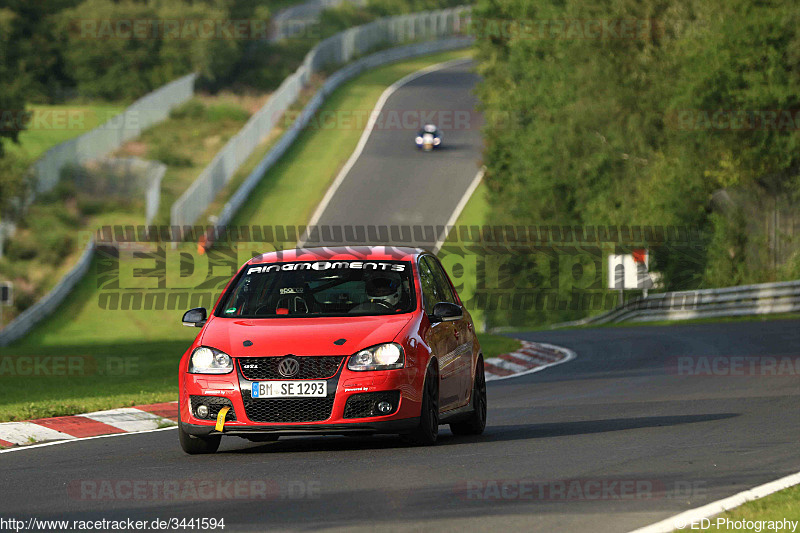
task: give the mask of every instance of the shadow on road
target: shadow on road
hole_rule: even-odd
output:
[[[713,413],[715,414],[659,416],[611,419],[558,423],[494,426],[488,426],[483,435],[473,437],[453,436],[442,427],[438,446],[446,446],[473,442],[478,443],[512,441],[609,432],[644,428],[663,427],[728,419],[740,415],[733,413]],[[259,453],[288,453],[386,449],[397,448],[415,448],[397,436],[376,436],[343,437],[339,436],[282,438],[279,442],[222,451],[218,453],[240,454]]]
[[[656,416],[582,421],[574,422],[500,426],[492,427],[487,427],[486,433],[477,438],[481,440],[500,441],[567,436],[599,433],[643,428],[662,427],[727,419],[739,416],[735,413],[713,413],[715,414]]]

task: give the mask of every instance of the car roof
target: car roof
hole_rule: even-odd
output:
[[[394,260],[413,261],[420,255],[428,252],[422,248],[387,246],[368,246],[351,246],[299,248],[292,248],[280,251],[264,253],[251,259],[248,264],[300,261],[337,260],[366,260],[379,261]]]

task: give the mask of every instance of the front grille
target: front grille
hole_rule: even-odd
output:
[[[239,358],[239,363],[242,374],[246,379],[251,380],[296,379],[326,379],[335,376],[345,356],[296,356],[300,367],[297,375],[287,378],[278,373],[278,367],[284,357]]]
[[[203,396],[191,395],[190,400],[192,409],[192,413],[196,415],[196,410],[199,405],[204,404],[209,408],[209,414],[206,419],[212,420],[216,420],[219,411],[224,407],[228,407],[230,408],[226,415],[225,421],[235,421],[236,419],[235,411],[231,402],[228,398],[213,396]]]
[[[398,407],[400,391],[380,391],[378,392],[355,394],[349,397],[346,403],[344,411],[344,418],[360,418],[376,416],[385,416],[396,411]],[[389,413],[379,413],[377,410],[377,404],[382,401],[386,401],[392,404],[393,408]]]
[[[334,397],[314,398],[285,398],[253,399],[249,390],[243,390],[242,395],[246,413],[249,419],[255,422],[314,422],[327,420],[331,415],[334,402]]]

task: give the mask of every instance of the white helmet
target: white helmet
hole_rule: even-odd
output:
[[[384,302],[391,307],[395,306],[400,302],[402,291],[402,283],[399,275],[392,272],[380,272],[370,277],[366,280],[365,287],[369,302],[377,303]]]
[[[436,133],[438,129],[436,125],[432,124],[426,124],[423,129],[425,133]]]

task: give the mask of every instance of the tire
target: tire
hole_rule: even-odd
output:
[[[411,442],[417,445],[422,445],[427,446],[435,444],[438,438],[439,416],[439,384],[438,373],[435,368],[429,367],[425,377],[424,389],[420,417],[420,423],[417,429],[408,435]]]
[[[191,435],[184,431],[182,427],[182,423],[179,422],[178,430],[180,443],[183,450],[188,454],[212,454],[217,451],[221,441],[221,435],[209,436],[197,436]]]
[[[468,419],[458,422],[450,424],[451,432],[455,435],[478,435],[482,434],[485,428],[486,424],[487,400],[486,395],[486,385],[483,361],[482,356],[478,362],[475,375],[472,394],[473,411]]]

